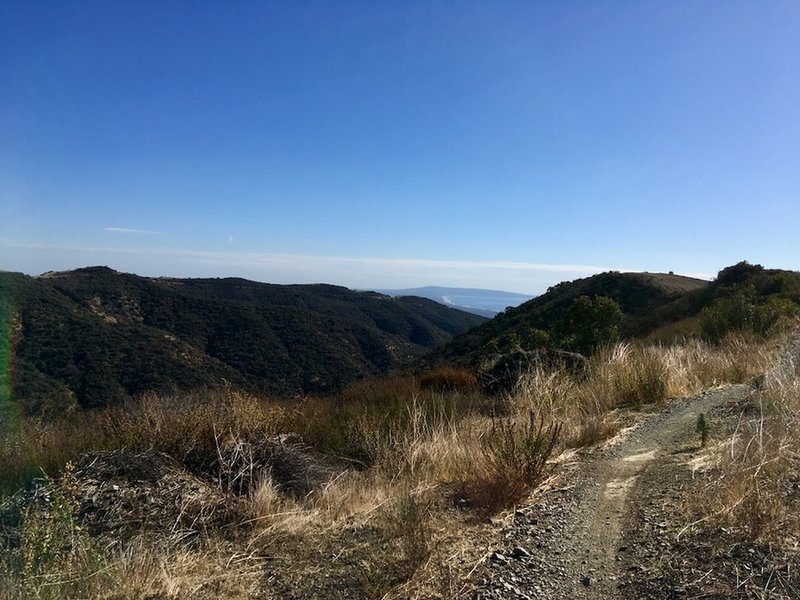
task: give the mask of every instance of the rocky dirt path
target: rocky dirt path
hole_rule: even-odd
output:
[[[751,387],[741,385],[719,388],[654,409],[635,426],[625,431],[605,446],[585,452],[578,461],[566,466],[561,481],[570,483],[568,487],[550,489],[531,506],[518,510],[503,531],[504,547],[498,547],[474,573],[471,585],[463,597],[477,599],[500,598],[639,598],[641,592],[631,585],[645,556],[658,555],[660,545],[669,546],[668,534],[649,537],[645,548],[636,532],[642,527],[672,529],[671,524],[658,522],[663,508],[680,499],[683,484],[673,471],[677,456],[683,465],[700,448],[695,424],[698,416],[721,406],[741,402],[751,393]],[[661,590],[661,597],[673,597],[669,590]],[[648,512],[641,507],[655,508]]]

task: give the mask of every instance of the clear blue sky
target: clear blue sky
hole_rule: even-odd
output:
[[[471,286],[537,293],[553,283],[607,269],[709,274],[742,259],[772,267],[800,269],[800,8],[797,1],[748,1],[334,2],[0,1],[0,268],[33,273],[99,264],[147,275],[208,276],[234,275],[281,283],[323,281],[357,287],[405,287],[429,284]]]

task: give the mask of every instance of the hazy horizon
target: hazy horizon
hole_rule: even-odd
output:
[[[38,276],[48,272],[68,271],[87,267],[104,266],[120,272],[148,277],[209,278],[239,277],[265,283],[286,284],[326,284],[339,285],[356,290],[398,290],[431,287],[443,287],[492,290],[531,296],[542,295],[551,285],[609,271],[632,272],[649,272],[644,270],[607,268],[583,265],[544,265],[520,263],[437,261],[389,261],[382,259],[356,259],[340,257],[271,256],[263,255],[242,256],[223,254],[183,252],[175,255],[184,261],[175,267],[138,270],[134,267],[141,253],[130,253],[133,260],[104,261],[89,263],[55,262],[66,266],[55,268],[30,267],[26,269],[10,269],[0,264],[0,270],[18,271],[31,276]],[[538,285],[537,288],[485,287],[477,285],[460,285],[462,281],[476,280],[506,281],[528,286]],[[332,265],[347,266],[352,276],[333,279],[325,275]],[[399,281],[428,281],[427,283],[403,285],[383,285],[369,281]],[[717,273],[675,273],[684,276],[711,280]],[[421,272],[432,273],[426,277],[440,277],[440,280],[425,280]],[[507,279],[497,278],[497,271],[506,271]],[[390,267],[391,279],[380,273]],[[264,270],[271,273],[271,277],[263,277]],[[125,251],[113,254],[125,256]],[[298,276],[298,272],[305,272],[306,276]]]

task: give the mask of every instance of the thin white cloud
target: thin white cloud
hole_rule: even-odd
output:
[[[432,259],[329,256],[156,248],[70,247],[17,243],[10,240],[0,240],[6,248],[18,250],[17,267],[31,273],[72,268],[94,264],[105,264],[116,269],[144,275],[186,277],[235,276],[276,283],[332,283],[359,289],[391,289],[429,285],[489,288],[533,294],[541,293],[554,284],[611,270],[632,272],[640,270],[592,265],[537,263],[510,261],[440,260]],[[692,273],[710,280],[712,275]]]
[[[129,234],[152,235],[165,235],[165,233],[160,231],[143,230],[139,229],[132,228],[112,227],[104,227],[104,231],[115,233]]]

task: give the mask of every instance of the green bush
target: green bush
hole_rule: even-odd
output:
[[[561,346],[585,355],[591,354],[599,348],[616,343],[619,339],[619,327],[624,318],[624,314],[620,307],[613,299],[603,296],[590,297],[586,296],[579,296],[573,302],[564,316],[555,326],[555,336]]]
[[[703,336],[710,341],[717,343],[723,339],[729,332],[738,332],[751,333],[765,338],[774,331],[781,318],[797,314],[798,308],[794,302],[785,298],[777,297],[770,297],[760,302],[754,288],[749,285],[728,296],[719,298],[701,312],[700,317],[700,325]]]

